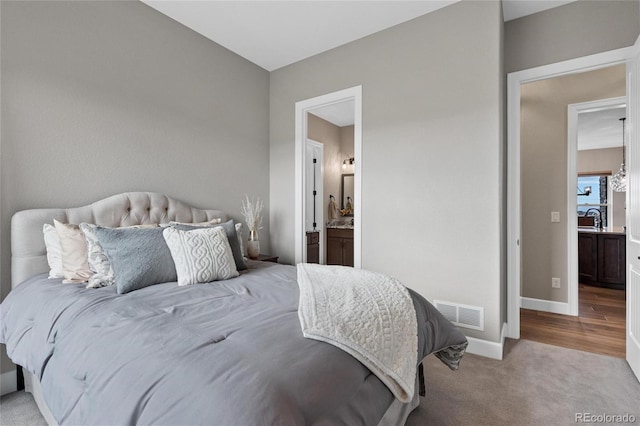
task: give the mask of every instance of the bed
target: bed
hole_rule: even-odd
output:
[[[12,220],[12,290],[0,307],[0,342],[6,344],[8,356],[23,369],[25,389],[32,393],[48,424],[219,424],[232,425],[277,424],[288,425],[319,424],[402,424],[419,402],[419,377],[417,366],[413,394],[401,401],[383,380],[343,348],[304,336],[301,330],[299,267],[247,260],[247,269],[230,279],[203,284],[179,286],[176,282],[159,283],[120,295],[114,286],[90,289],[79,283],[63,284],[61,279],[50,279],[42,228],[54,219],[67,223],[89,223],[111,228],[173,222],[191,223],[228,219],[223,211],[197,209],[159,193],[134,192],[116,195],[79,208],[26,210],[15,214]],[[467,344],[465,337],[422,297],[409,290],[417,325],[417,362],[433,353],[455,370]]]

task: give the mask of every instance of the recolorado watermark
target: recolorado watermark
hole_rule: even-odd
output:
[[[583,413],[575,413],[575,422],[578,423],[610,424],[636,423],[636,415],[627,413],[623,414],[601,414],[589,413],[585,412]]]

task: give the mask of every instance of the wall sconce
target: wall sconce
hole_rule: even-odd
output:
[[[353,166],[355,162],[354,156],[350,158],[346,159],[343,161],[342,168],[345,169],[346,169],[347,166]]]
[[[580,196],[588,196],[590,195],[592,191],[592,187],[590,186],[586,186],[582,192],[578,186],[578,191],[577,195]]]

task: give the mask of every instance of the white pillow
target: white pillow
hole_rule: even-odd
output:
[[[48,278],[53,279],[64,278],[62,263],[62,255],[60,245],[60,241],[56,230],[54,226],[50,224],[44,224],[43,229],[44,240],[46,248],[47,259],[50,269]]]
[[[62,257],[62,267],[64,278],[63,283],[72,283],[87,282],[92,275],[87,262],[87,245],[83,234],[78,225],[74,225],[64,224],[54,219],[54,225],[58,235],[59,239]]]
[[[178,285],[182,286],[187,285],[228,279],[239,275],[227,237],[226,232],[222,227],[205,228],[186,231],[181,231],[170,227],[163,230],[163,235],[171,253],[176,268]]]
[[[102,248],[95,233],[96,224],[81,223],[79,226],[83,233],[87,244],[88,262],[89,269],[95,273],[89,279],[86,288],[96,288],[113,285],[114,283],[114,273],[108,258]]]

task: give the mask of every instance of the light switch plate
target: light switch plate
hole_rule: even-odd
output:
[[[557,288],[557,289],[561,288],[560,279],[561,278],[552,277],[551,282],[552,280],[552,288]]]
[[[560,212],[551,212],[551,222],[558,223],[560,222]]]

